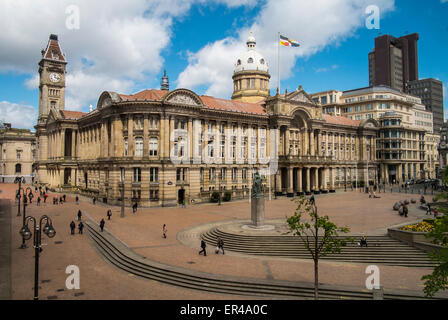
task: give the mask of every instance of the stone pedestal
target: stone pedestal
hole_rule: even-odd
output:
[[[251,218],[253,225],[253,227],[262,227],[264,226],[265,206],[265,200],[264,196],[259,198],[252,198],[251,201]]]

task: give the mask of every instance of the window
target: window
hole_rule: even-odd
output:
[[[216,172],[215,168],[210,168],[209,171],[209,180],[211,181],[215,181],[216,177]]]
[[[22,151],[21,150],[17,150],[17,160],[20,160],[21,159],[21,155]]]
[[[134,128],[137,130],[142,130],[143,128],[143,117],[136,117],[134,121]]]
[[[149,141],[149,156],[157,156],[158,154],[158,139],[156,138],[150,138]]]
[[[154,168],[150,168],[150,182],[158,182],[158,168],[156,167]]]
[[[124,182],[125,180],[125,168],[120,168],[120,182]]]
[[[240,156],[242,159],[246,159],[246,150],[247,138],[245,137],[241,137],[240,155]]]
[[[247,180],[247,170],[248,169],[244,168],[242,170],[242,180]]]
[[[157,190],[150,190],[150,199],[151,201],[155,201],[159,200],[159,191]]]
[[[200,168],[200,182],[203,182],[204,180],[204,168]]]
[[[209,158],[213,158],[214,156],[213,140],[209,140],[208,143],[208,156]]]
[[[17,174],[21,174],[21,164],[16,164],[15,167],[15,173]]]
[[[238,168],[234,168],[236,167],[232,168],[232,180],[236,181],[237,180],[237,176]]]
[[[133,182],[141,182],[141,168],[133,168]]]
[[[135,156],[143,157],[143,138],[136,138],[135,141]]]
[[[251,57],[249,58],[248,59],[248,63],[253,63],[253,58]]]
[[[176,181],[181,182],[185,182],[187,177],[187,168],[178,168],[176,171]]]
[[[222,180],[226,180],[226,176],[227,172],[226,168],[221,168],[221,172],[220,175],[221,173],[220,179]]]

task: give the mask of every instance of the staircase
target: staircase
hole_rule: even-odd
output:
[[[386,236],[371,236],[367,237],[368,247],[359,247],[358,243],[361,236],[351,236],[355,239],[353,243],[347,243],[347,246],[342,248],[341,253],[329,254],[321,259],[355,263],[380,264],[396,266],[415,267],[424,267],[431,268],[435,266],[426,252],[408,245],[404,243]],[[216,244],[219,236],[224,242],[224,249],[230,251],[249,255],[266,256],[288,258],[310,259],[311,257],[303,242],[299,236],[254,236],[228,233],[215,228],[201,235],[201,237],[209,244]]]
[[[85,222],[87,232],[95,247],[100,254],[114,266],[126,272],[143,278],[157,281],[166,284],[190,289],[223,294],[282,299],[312,299],[314,295],[313,284],[278,280],[255,279],[231,276],[216,275],[163,264],[145,258],[137,254],[117,239],[107,232],[100,232],[98,226],[90,222]],[[319,290],[320,299],[372,299],[372,293],[364,288],[356,287],[327,285],[321,284]],[[423,293],[417,291],[395,290],[385,290],[384,299],[424,299]]]

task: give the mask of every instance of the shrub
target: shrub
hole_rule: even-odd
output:
[[[215,191],[214,191],[211,196],[210,202],[211,200],[211,202],[215,202],[215,203],[219,201],[219,196],[220,198],[219,192]]]
[[[226,202],[231,200],[232,193],[229,191],[225,191],[223,198],[223,201],[227,201]]]

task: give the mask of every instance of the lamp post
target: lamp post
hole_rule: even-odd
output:
[[[35,267],[34,290],[34,300],[38,300],[38,290],[39,268],[39,255],[42,250],[41,246],[41,242],[42,224],[45,219],[46,223],[42,231],[50,238],[53,238],[56,234],[56,232],[52,225],[52,220],[47,216],[45,215],[40,218],[38,225],[35,218],[31,216],[27,217],[24,226],[21,228],[20,233],[24,240],[28,240],[32,238],[32,233],[28,226],[28,222],[31,221],[33,222],[33,228],[34,234],[33,245],[35,249]]]
[[[14,183],[18,183],[19,186],[18,187],[17,195],[16,196],[18,200],[18,212],[17,216],[21,216],[20,209],[21,189],[22,191],[23,189],[21,185],[25,182],[23,176],[19,176],[15,178]]]
[[[124,214],[125,209],[124,196],[124,182],[122,182],[120,183],[121,195],[121,212],[120,217],[123,218],[125,217],[125,212]]]
[[[218,194],[219,192],[218,204],[220,207],[221,203],[221,185],[222,173],[221,171],[218,175],[219,181],[219,190]]]

